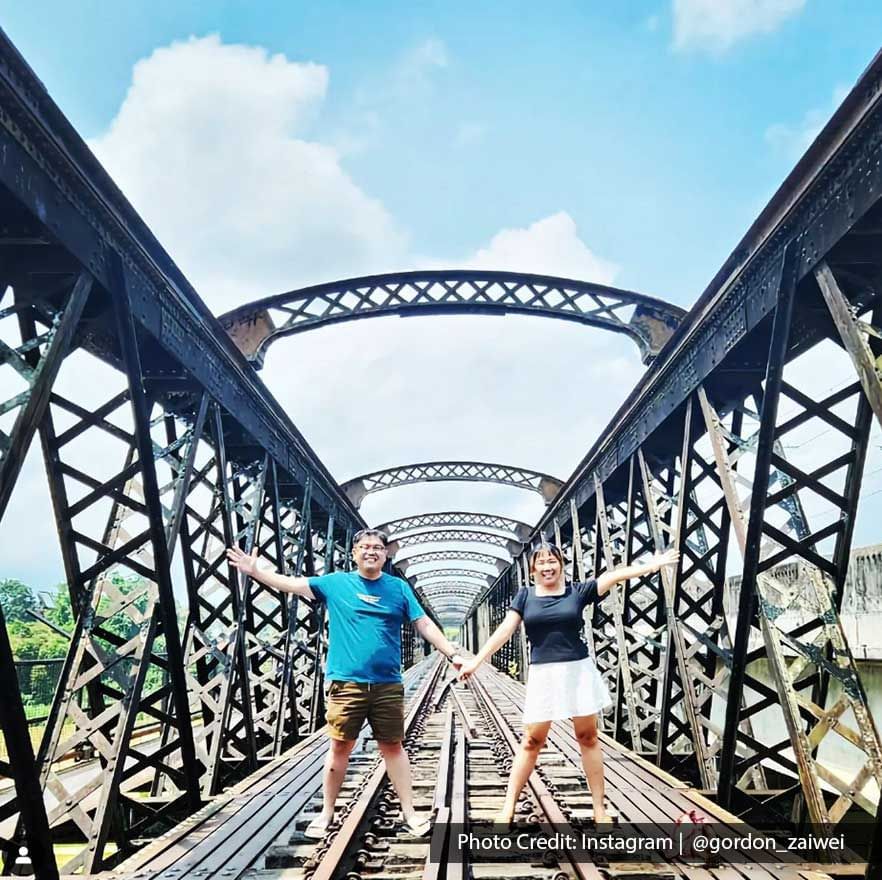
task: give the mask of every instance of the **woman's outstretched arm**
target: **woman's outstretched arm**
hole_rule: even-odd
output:
[[[467,659],[460,668],[459,680],[465,680],[470,677],[485,660],[508,642],[520,624],[522,619],[520,614],[515,611],[509,610],[503,620],[491,635],[474,658]]]
[[[614,584],[622,582],[635,577],[640,577],[656,572],[665,565],[675,565],[679,561],[680,553],[674,549],[670,549],[661,553],[657,553],[650,557],[646,562],[622,567],[604,573],[597,578],[597,592],[600,597],[604,596]]]

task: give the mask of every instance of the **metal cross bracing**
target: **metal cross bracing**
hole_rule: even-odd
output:
[[[496,483],[534,491],[541,495],[547,504],[561,487],[561,481],[554,477],[528,469],[493,463],[464,461],[438,461],[419,463],[384,469],[353,478],[340,485],[355,506],[359,507],[367,495],[400,486],[426,482],[438,482],[455,481]]]
[[[390,314],[499,314],[518,313],[568,320],[625,334],[637,343],[645,364],[657,355],[685,313],[680,307],[652,297],[588,282],[525,273],[467,270],[405,272],[341,280],[272,296],[246,304],[220,317],[221,323],[247,357],[261,367],[268,347],[280,338],[332,323]]]
[[[656,762],[715,790],[723,805],[835,827],[850,812],[876,813],[882,756],[879,738],[839,614],[871,424],[882,423],[882,159],[882,59],[877,58],[716,277],[666,348],[540,519],[523,552],[474,603],[461,627],[465,643],[478,646],[500,620],[525,572],[530,547],[554,532],[575,579],[652,550],[678,547],[682,560],[676,570],[634,585],[597,605],[587,635],[616,700],[610,730],[621,741],[643,748]],[[833,739],[850,744],[851,764],[839,767],[831,758]],[[733,606],[724,598],[726,578],[741,573],[740,595]],[[831,388],[827,376],[846,376]]]
[[[402,518],[376,526],[394,539],[401,533],[427,529],[431,530],[450,527],[461,528],[473,528],[497,531],[510,534],[519,541],[527,540],[533,527],[521,521],[493,514],[458,511],[445,511],[443,512],[421,514]]]

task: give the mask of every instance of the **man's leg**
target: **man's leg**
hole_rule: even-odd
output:
[[[327,732],[331,742],[324,763],[323,788],[323,807],[320,822],[329,823],[333,817],[333,811],[358,734],[368,713],[369,701],[367,686],[352,682],[332,681],[329,686],[326,710]]]
[[[404,687],[399,684],[379,684],[372,687],[371,694],[372,698],[368,716],[374,736],[384,760],[387,773],[400,801],[404,821],[409,822],[415,819],[415,812],[413,802],[411,766],[407,754],[403,747],[404,731]]]
[[[407,754],[400,741],[377,742],[384,760],[387,774],[399,798],[404,820],[409,821],[414,815],[411,768]]]
[[[329,748],[325,758],[323,782],[323,803],[322,818],[325,822],[329,823],[333,817],[335,803],[344,779],[350,756],[357,740],[343,740],[331,739]]]

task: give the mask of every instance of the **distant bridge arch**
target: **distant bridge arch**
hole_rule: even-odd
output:
[[[523,543],[506,536],[486,531],[454,529],[443,529],[435,531],[427,530],[406,535],[397,538],[392,542],[399,549],[433,543],[483,543],[503,550],[513,557],[523,549]]]
[[[367,495],[395,487],[425,482],[440,482],[455,481],[496,483],[534,491],[541,495],[546,503],[550,503],[563,484],[558,478],[529,469],[496,463],[468,461],[436,461],[397,466],[379,470],[353,478],[340,486],[357,509]]]
[[[470,528],[495,530],[511,533],[514,537],[523,542],[531,535],[533,526],[522,521],[494,514],[459,511],[444,511],[433,513],[427,513],[404,517],[376,526],[392,538],[401,533],[419,530],[445,528]]]
[[[255,300],[221,316],[219,320],[241,351],[259,368],[270,345],[281,338],[330,324],[383,315],[496,314],[520,313],[567,320],[624,334],[637,344],[644,364],[653,360],[685,315],[685,310],[663,300],[630,291],[579,280],[515,272],[469,270],[442,270],[401,272],[345,279],[299,289]]]

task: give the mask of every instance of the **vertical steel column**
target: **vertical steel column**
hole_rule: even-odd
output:
[[[29,856],[38,878],[49,880],[58,880],[58,871],[54,855],[52,839],[30,738],[30,733],[19,689],[14,660],[3,614],[0,607],[0,724],[9,760],[2,768],[4,775],[12,778],[15,786],[15,800],[0,807],[0,819],[10,819],[17,808],[20,814]],[[17,855],[21,838],[16,835],[9,841],[0,840],[4,857],[4,873],[10,870]]]
[[[627,742],[633,750],[640,752],[644,751],[639,711],[630,662],[629,645],[625,628],[622,594],[619,585],[615,584],[610,591],[609,601],[611,605],[617,645],[617,664],[618,678],[616,690],[616,725],[614,729],[614,737],[621,742]],[[613,531],[610,527],[609,515],[605,499],[603,486],[599,478],[595,476],[595,496],[597,500],[598,522],[606,570],[610,571],[617,567],[616,553],[613,546]],[[628,723],[628,734],[626,738],[622,706],[624,707]]]
[[[770,476],[776,418],[792,317],[795,293],[796,243],[792,241],[785,250],[782,263],[777,305],[774,314],[766,372],[760,430],[756,455],[755,476],[745,543],[743,572],[726,708],[718,784],[718,797],[724,808],[732,807],[736,780],[735,771],[737,732],[740,718],[750,626],[755,610],[756,588],[766,496],[764,489]]]
[[[702,726],[694,680],[689,667],[689,656],[682,624],[676,615],[676,574],[666,567],[660,572],[665,598],[665,609],[667,625],[668,650],[663,667],[662,698],[656,754],[656,761],[661,767],[665,750],[671,746],[666,742],[665,733],[670,724],[673,679],[672,672],[675,666],[679,673],[683,709],[689,728],[699,775],[704,788],[712,788],[716,781],[716,766],[707,748],[706,732]],[[691,447],[692,403],[690,398],[684,416],[684,439],[680,459],[680,481],[669,545],[664,536],[664,526],[658,500],[653,487],[653,478],[641,448],[637,453],[642,480],[650,530],[656,552],[663,552],[670,546],[682,551],[685,530],[687,495],[691,490],[688,469],[689,452]]]

